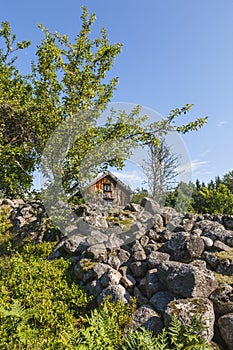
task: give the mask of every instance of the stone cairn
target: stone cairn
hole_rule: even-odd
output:
[[[141,205],[130,203],[124,208],[109,208],[86,204],[73,208],[77,216],[77,221],[67,226],[65,232],[61,232],[55,228],[48,227],[46,223],[48,219],[41,203],[37,201],[26,203],[22,200],[11,201],[7,199],[0,200],[1,207],[9,207],[9,218],[12,224],[12,233],[23,237],[29,235],[36,244],[42,241],[58,241],[49,259],[68,257],[73,260],[75,278],[85,291],[93,296],[96,304],[100,304],[106,296],[111,295],[113,302],[119,300],[125,303],[129,303],[131,297],[136,297],[137,309],[133,316],[133,328],[138,329],[142,326],[152,331],[155,336],[165,327],[169,326],[172,317],[175,313],[181,321],[187,324],[196,312],[200,315],[205,328],[201,335],[216,349],[233,349],[233,216],[225,215],[205,215],[189,214],[181,215],[172,208],[166,207],[161,208],[149,198],[143,198]],[[66,204],[61,203],[61,208]]]

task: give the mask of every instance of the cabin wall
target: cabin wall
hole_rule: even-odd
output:
[[[88,199],[92,202],[100,203],[100,204],[104,205],[108,203],[109,203],[115,206],[123,206],[129,203],[130,199],[130,194],[120,186],[117,186],[117,184],[110,176],[106,176],[98,181],[94,184],[88,187],[87,192],[87,199]],[[104,189],[104,185],[108,185],[112,186],[110,191],[105,191]]]

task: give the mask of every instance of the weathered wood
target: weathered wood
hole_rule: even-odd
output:
[[[124,206],[130,202],[130,194],[132,193],[131,189],[122,182],[114,175],[109,172],[104,174],[98,178],[88,186],[86,192],[88,201],[95,202],[103,205]]]

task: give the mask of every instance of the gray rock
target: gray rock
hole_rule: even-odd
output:
[[[111,233],[108,237],[106,243],[105,242],[106,248],[107,248],[111,250],[115,249],[121,246],[124,242],[124,241],[120,236],[115,233]],[[108,234],[108,231],[107,232]]]
[[[86,243],[85,241],[85,237],[83,237],[79,235],[73,235],[73,236],[69,238],[64,241],[62,246],[66,253],[71,254],[76,254],[78,248],[80,244],[82,244]]]
[[[81,281],[83,279],[84,273],[84,272],[82,268],[79,264],[75,264],[74,267],[74,277],[79,281]]]
[[[95,231],[91,231],[89,235],[86,240],[87,242],[90,246],[103,243],[106,243],[108,239],[108,236],[102,232],[97,230]]]
[[[170,322],[171,324],[172,316],[175,314],[184,325],[190,324],[191,319],[194,314],[198,313],[205,328],[200,334],[207,342],[211,341],[214,335],[214,326],[215,316],[214,312],[213,305],[207,298],[191,298],[187,299],[183,299],[177,300],[172,301],[168,304],[164,314],[164,318],[165,326],[169,328]]]
[[[162,289],[162,286],[158,276],[158,272],[157,269],[151,269],[150,271],[149,269],[146,275],[146,295],[149,299],[150,298],[157,292]]]
[[[167,253],[171,255],[171,259],[176,261],[185,262],[187,263],[199,258],[204,250],[204,243],[201,237],[194,236],[186,232],[178,232],[167,242],[160,248],[160,251]]]
[[[139,282],[138,287],[143,295],[146,297],[147,297],[147,292],[146,288],[147,284],[146,277],[142,277],[144,278],[140,278]]]
[[[119,272],[123,275],[121,276],[131,275],[131,271],[129,267],[130,266],[124,265],[126,266],[122,266],[119,268]]]
[[[13,199],[11,202],[13,203],[13,207],[17,207],[22,206],[26,204],[24,200],[22,199]],[[38,206],[40,203],[37,203]]]
[[[103,287],[107,287],[111,285],[115,285],[119,284],[120,281],[122,277],[121,273],[116,270],[112,269],[114,268],[109,268],[109,270],[105,272],[101,278],[101,283]]]
[[[228,258],[230,259],[219,259],[219,261],[218,265],[216,269],[216,272],[224,275],[232,276],[233,274],[233,263],[232,259]]]
[[[225,230],[225,227],[221,224],[215,221],[210,220],[206,219],[202,220],[201,220],[197,222],[196,222],[193,228],[194,229],[201,229],[203,233],[205,232],[207,236],[211,238],[211,237],[207,235],[209,233],[207,232],[212,232],[212,234],[216,234]]]
[[[212,302],[213,302],[214,308],[217,313],[221,315],[229,313],[233,313],[233,289],[230,285],[226,284],[221,284],[209,297]]]
[[[26,219],[30,218],[32,215],[32,211],[30,206],[25,206],[27,207],[23,207],[20,212],[22,216]],[[34,212],[33,213],[34,215]]]
[[[144,250],[147,256],[148,255],[152,252],[155,251],[157,251],[159,247],[158,244],[154,243],[149,243],[144,249]]]
[[[120,260],[118,257],[119,256],[113,255],[109,255],[107,258],[107,264],[111,266],[114,269],[118,270],[121,265],[121,261]]]
[[[161,215],[163,219],[164,225],[165,226],[172,221],[172,219],[176,217],[178,214],[174,208],[168,207],[163,207],[160,212],[160,216]],[[176,226],[182,221],[180,220],[178,220],[177,225],[172,225],[172,229]]]
[[[177,299],[177,296],[176,296],[171,292],[167,290],[165,291],[160,291],[154,294],[150,299],[150,303],[155,309],[159,314],[163,314],[169,303],[173,300]]]
[[[224,215],[222,218],[222,220],[223,224],[227,231],[228,230],[233,230],[233,215]]]
[[[203,260],[195,260],[191,262],[190,265],[198,267],[202,269],[206,269],[206,262]]]
[[[132,245],[131,248],[133,253],[139,251],[143,251],[144,253],[144,250],[142,246],[139,242],[139,241],[136,240]]]
[[[86,292],[90,295],[96,297],[102,292],[103,288],[99,280],[94,280],[90,282],[85,285],[84,288],[85,292]]]
[[[95,258],[96,260],[100,262],[103,261],[103,260],[107,254],[107,252],[106,248],[104,244],[95,244],[97,245],[93,245],[87,248],[86,252],[87,256],[92,257],[90,258]]]
[[[137,301],[140,305],[143,304],[149,303],[148,302],[148,300],[143,294],[137,286],[134,286],[133,290],[133,294]]]
[[[105,216],[101,215],[95,215],[97,216],[90,217],[88,221],[90,224],[98,228],[108,228],[108,224]]]
[[[134,261],[143,261],[147,259],[146,252],[145,254],[144,250],[139,250],[135,252],[134,252],[132,256]]]
[[[218,231],[205,231],[201,234],[204,236],[211,238],[213,241],[218,240],[222,242],[231,247],[233,247],[233,231],[225,230],[220,231],[216,230]]]
[[[130,289],[134,287],[136,285],[136,281],[132,275],[127,274],[123,276],[122,275],[120,282],[126,289]]]
[[[212,239],[208,237],[202,236],[203,241],[204,243],[205,249],[208,249],[212,247],[214,242],[213,241]]]
[[[107,296],[111,296],[111,300],[114,302],[117,302],[118,300],[124,303],[129,303],[130,301],[130,295],[122,285],[111,285],[103,290],[100,294],[97,299],[98,304],[101,304]]]
[[[146,197],[144,198],[143,198],[141,202],[141,206],[147,211],[153,215],[158,214],[160,212],[160,208],[159,204],[158,204],[154,201],[153,200],[153,199]]]
[[[156,240],[163,243],[169,241],[172,237],[177,235],[177,233],[175,233],[170,230],[169,231],[166,227],[166,229],[159,233],[159,238],[160,239]]]
[[[218,284],[217,280],[214,273],[212,271],[187,264],[169,261],[158,266],[158,272],[160,281],[171,291],[174,293],[187,298],[192,297],[202,297],[206,298],[217,288]]]
[[[185,217],[182,221],[182,226],[186,232],[191,232],[195,223],[196,219],[196,215],[192,216],[194,217]]]
[[[138,261],[134,262],[130,264],[130,268],[134,277],[144,277],[146,275],[147,269],[147,263],[144,261]]]
[[[232,249],[229,247],[229,246],[222,242],[218,240],[216,240],[213,245],[214,247],[215,248],[220,251],[228,251]]]
[[[129,260],[130,256],[131,256],[129,251],[120,248],[120,249],[117,250],[117,256],[120,261],[121,265],[125,263]]]
[[[85,271],[82,279],[82,283],[84,284],[88,284],[87,283],[94,280],[95,278],[95,274],[93,270],[92,269],[88,270],[86,273]]]
[[[159,233],[153,229],[151,229],[147,231],[147,234],[150,240],[155,240],[155,241],[159,240],[160,236],[160,233]]]
[[[22,228],[26,223],[26,219],[22,216],[17,216],[15,220],[13,222],[14,230],[16,230]]]
[[[199,236],[200,237],[202,233],[202,230],[197,228],[195,229],[193,229],[191,233],[194,235]]]
[[[158,313],[154,311],[152,307],[148,305],[144,305],[139,308],[133,313],[133,320],[131,325],[135,330],[139,330],[142,326],[143,327],[147,330],[153,332],[153,335],[156,336],[161,332],[163,327],[163,323]]]
[[[203,255],[203,256],[205,260],[209,265],[215,269],[216,269],[218,264],[219,260],[215,254],[210,252],[205,251]]]
[[[124,209],[125,210],[129,210],[133,212],[140,212],[142,211],[142,207],[138,204],[133,203],[129,203],[129,205],[128,203]]]
[[[152,251],[148,257],[148,265],[150,269],[156,268],[158,265],[169,260],[170,259],[170,255],[169,254],[156,251]]]
[[[90,224],[86,222],[83,218],[79,218],[77,222],[77,226],[76,227],[77,231],[85,235],[87,235],[91,232],[91,228]]]
[[[110,268],[110,266],[108,264],[97,262],[92,269],[93,269],[95,276],[95,278],[99,280]]]
[[[228,346],[228,350],[232,350],[233,348],[233,313],[230,313],[220,317],[218,321],[218,324],[221,335],[223,339],[227,345]]]
[[[143,235],[140,239],[140,243],[143,248],[148,245],[149,241],[149,237],[145,235]]]
[[[154,221],[152,226],[149,227],[152,228],[153,226],[153,230],[157,231],[155,232],[160,232],[163,228],[163,217],[161,215],[157,214],[156,213],[153,217]]]
[[[14,201],[13,201],[9,199],[6,198],[2,199],[2,201],[1,205],[7,205],[12,207],[13,209],[15,206],[15,205]]]

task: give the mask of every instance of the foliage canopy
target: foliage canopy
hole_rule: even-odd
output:
[[[3,44],[0,50],[0,162],[2,170],[0,176],[0,189],[2,193],[10,197],[21,196],[30,190],[33,172],[40,162],[42,153],[47,141],[56,127],[78,113],[80,117],[79,124],[85,126],[85,130],[68,149],[63,159],[63,183],[65,188],[69,193],[72,188],[77,187],[80,181],[79,177],[80,165],[83,159],[107,140],[113,147],[108,147],[109,153],[108,158],[101,162],[96,170],[105,169],[110,165],[120,168],[124,166],[124,162],[132,150],[139,145],[158,143],[158,139],[169,130],[185,133],[203,126],[207,118],[200,118],[186,124],[181,125],[177,124],[177,118],[189,112],[192,106],[188,104],[183,107],[172,110],[168,117],[158,122],[146,126],[142,125],[145,118],[139,118],[140,111],[138,107],[128,114],[123,111],[119,113],[112,113],[104,126],[98,126],[97,121],[100,114],[106,107],[112,96],[118,81],[117,77],[108,79],[108,73],[121,50],[122,44],[110,44],[106,30],[102,29],[101,34],[95,39],[91,38],[92,26],[95,20],[95,14],[89,14],[84,6],[81,21],[81,29],[73,41],[66,35],[51,32],[41,24],[39,26],[43,34],[43,39],[37,47],[36,58],[31,64],[28,75],[24,75],[18,70],[14,54],[28,48],[30,41],[17,42],[16,35],[11,33],[9,22],[3,22],[0,31],[0,38]],[[123,142],[125,153],[119,153],[117,141]],[[92,112],[87,120],[83,120],[80,114],[86,111]],[[51,171],[56,172],[54,164]]]

